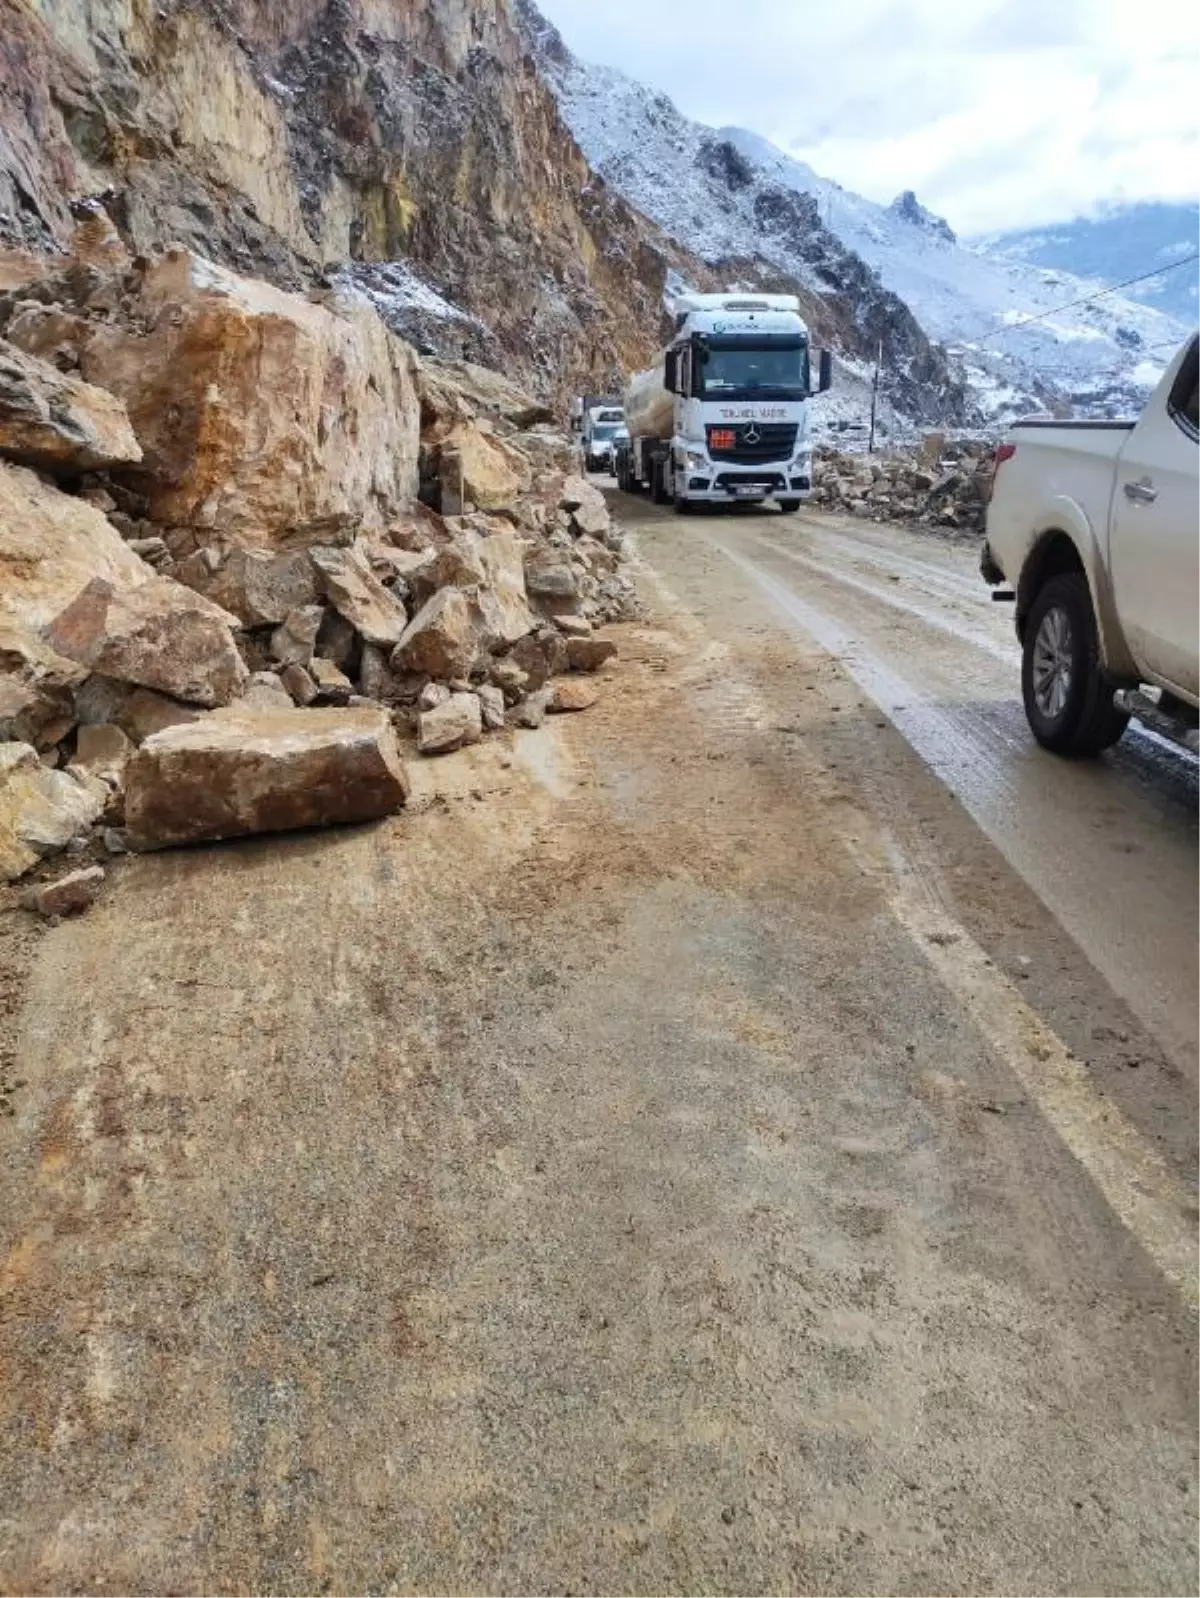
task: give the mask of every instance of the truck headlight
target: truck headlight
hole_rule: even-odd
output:
[[[703,451],[687,450],[687,463],[689,468],[694,470],[705,468],[709,465],[706,455]]]

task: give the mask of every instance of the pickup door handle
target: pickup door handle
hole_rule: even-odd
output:
[[[1152,503],[1157,499],[1158,491],[1149,477],[1144,477],[1138,481],[1126,481],[1122,489],[1127,499],[1136,503]]]

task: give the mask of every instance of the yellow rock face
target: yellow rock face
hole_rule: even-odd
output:
[[[363,301],[348,296],[323,306],[220,268],[184,251],[171,251],[147,270],[134,303],[120,322],[91,325],[80,359],[85,376],[123,399],[143,448],[144,483],[154,521],[208,530],[244,547],[268,548],[330,542],[385,525],[416,496],[419,422],[414,355]]]

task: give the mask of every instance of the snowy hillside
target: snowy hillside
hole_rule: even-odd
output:
[[[845,190],[746,129],[712,129],[683,117],[668,98],[610,68],[589,65],[572,58],[551,26],[540,19],[532,44],[570,127],[592,166],[675,239],[711,263],[757,255],[819,292],[829,294],[839,287],[829,265],[804,247],[804,234],[823,226],[874,271],[884,286],[905,303],[929,336],[947,345],[959,360],[982,406],[994,417],[1065,400],[1083,410],[1116,412],[1137,404],[1187,330],[1182,324],[1144,305],[1112,297],[1021,328],[1017,324],[1089,293],[1095,286],[1057,270],[1001,258],[963,245],[909,193],[887,208]]]
[[[1196,256],[1200,234],[1200,205],[1143,202],[1115,207],[1100,214],[1046,227],[994,235],[974,242],[997,257],[1023,261],[1113,283],[1135,277],[1155,268]],[[1195,260],[1130,286],[1127,296],[1195,325],[1200,301],[1200,275]]]

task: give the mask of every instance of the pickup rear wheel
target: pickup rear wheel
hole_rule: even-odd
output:
[[[1094,755],[1120,740],[1129,718],[1112,704],[1112,688],[1100,666],[1098,635],[1087,582],[1082,573],[1072,572],[1053,577],[1036,595],[1026,622],[1023,647],[1022,686],[1026,716],[1037,742],[1053,752],[1073,756]]]

